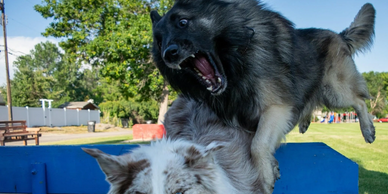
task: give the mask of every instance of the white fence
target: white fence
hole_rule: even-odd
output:
[[[40,126],[72,126],[87,125],[87,121],[96,121],[96,123],[100,123],[100,110],[78,110],[66,109],[50,108],[42,109],[44,108],[21,107],[12,107],[13,116],[13,120],[27,120],[27,127]],[[8,106],[0,106],[0,120],[7,121],[8,119]]]

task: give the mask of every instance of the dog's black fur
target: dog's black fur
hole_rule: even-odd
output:
[[[364,78],[357,72],[352,56],[357,52],[367,50],[373,42],[375,11],[371,4],[364,5],[349,28],[338,34],[329,30],[313,28],[307,29],[295,29],[292,23],[281,15],[268,9],[262,4],[254,0],[176,0],[172,9],[162,17],[155,11],[151,12],[154,38],[153,57],[162,75],[166,78],[173,88],[179,91],[185,96],[207,104],[226,124],[244,129],[256,133],[252,143],[251,152],[258,168],[267,180],[264,184],[268,194],[272,191],[274,180],[280,176],[273,154],[279,141],[298,123],[300,132],[304,133],[309,125],[312,112],[316,107],[324,105],[330,108],[353,106],[359,116],[361,129],[366,142],[372,143],[375,138],[375,130],[364,101],[369,95]],[[167,134],[170,123],[166,123]]]

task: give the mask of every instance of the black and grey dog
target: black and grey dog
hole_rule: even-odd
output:
[[[265,193],[271,193],[276,179],[280,177],[277,161],[273,155],[281,139],[299,123],[299,132],[304,133],[308,128],[313,110],[317,107],[324,105],[330,108],[353,107],[359,116],[361,130],[366,142],[371,143],[375,140],[375,130],[364,100],[370,97],[365,81],[357,70],[352,57],[358,52],[366,51],[371,46],[374,33],[375,10],[371,4],[365,4],[361,9],[350,26],[338,34],[333,31],[315,28],[303,29],[295,29],[292,23],[281,15],[268,9],[261,3],[254,0],[176,0],[171,10],[162,17],[155,11],[151,12],[154,39],[153,48],[153,57],[161,73],[173,87],[187,97],[195,100],[199,103],[204,103],[227,125],[240,127],[255,133],[251,143],[251,153],[255,164],[258,169]],[[165,123],[168,137],[171,131],[180,129],[170,129],[171,123]],[[180,136],[175,131],[172,136]]]

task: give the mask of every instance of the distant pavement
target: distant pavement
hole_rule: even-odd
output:
[[[66,134],[46,133],[42,133],[42,135],[39,139],[40,144],[52,142],[67,140],[79,139],[84,138],[105,137],[109,137],[125,135],[130,135],[132,134],[132,130],[119,130],[121,131],[109,132],[99,132],[91,133],[71,134]],[[23,146],[23,141],[17,141],[15,142],[7,142],[6,141],[5,146],[19,146],[19,145]],[[35,140],[28,140],[26,145],[35,145]]]

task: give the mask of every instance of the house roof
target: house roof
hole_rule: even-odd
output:
[[[90,105],[94,106],[97,109],[99,109],[99,107],[93,103],[91,102],[67,102],[63,104],[57,107],[60,108],[64,108],[75,109],[79,108],[81,109]]]
[[[1,93],[0,94],[0,105],[5,105],[6,103],[4,100],[4,99]]]

